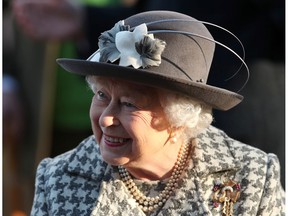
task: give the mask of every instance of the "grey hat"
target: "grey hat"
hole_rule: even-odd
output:
[[[215,46],[215,41],[203,23],[189,16],[180,13],[168,11],[150,11],[137,14],[117,23],[112,29],[101,34],[99,38],[99,49],[90,57],[86,60],[72,59],[63,58],[57,59],[57,63],[61,65],[64,69],[70,72],[83,75],[91,75],[117,78],[142,84],[148,86],[170,90],[199,100],[216,109],[223,110],[227,110],[232,108],[242,101],[243,97],[237,93],[221,88],[207,84],[208,75],[213,58]]]

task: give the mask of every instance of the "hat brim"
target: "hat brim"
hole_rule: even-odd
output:
[[[168,90],[176,92],[202,101],[213,108],[224,111],[228,110],[232,108],[238,104],[243,100],[243,96],[231,91],[206,84],[205,83],[189,81],[181,79],[178,79],[174,77],[164,76],[155,72],[143,69],[135,69],[132,67],[125,67],[114,64],[108,63],[94,62],[83,60],[75,59],[61,58],[56,60],[59,65],[69,72],[81,75],[91,75],[116,78],[137,83],[144,85]]]

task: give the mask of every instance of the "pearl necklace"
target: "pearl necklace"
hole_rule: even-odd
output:
[[[189,146],[188,144],[184,144],[181,148],[178,155],[177,160],[173,168],[172,174],[169,180],[164,189],[165,190],[162,190],[158,196],[152,197],[145,196],[137,187],[128,171],[122,166],[118,166],[120,176],[125,185],[129,192],[133,197],[141,209],[145,212],[150,212],[164,205],[164,204],[174,191],[177,186],[178,181],[185,167],[187,160],[189,152]]]

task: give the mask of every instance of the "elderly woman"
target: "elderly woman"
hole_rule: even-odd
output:
[[[166,11],[153,11],[138,14],[117,23],[112,29],[102,33],[99,39],[99,50],[86,60],[58,59],[58,63],[68,71],[87,76],[87,80],[94,94],[90,111],[93,135],[85,140],[76,148],[57,157],[44,159],[40,164],[37,171],[36,188],[32,215],[166,215],[284,215],[284,192],[280,184],[279,163],[275,155],[266,153],[228,137],[224,132],[210,125],[213,119],[211,109],[228,110],[241,102],[242,96],[234,92],[206,84],[216,43],[226,48],[239,59],[239,56],[220,42],[215,41],[203,23],[183,14]]]

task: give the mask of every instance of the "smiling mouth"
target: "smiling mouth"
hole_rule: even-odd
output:
[[[129,138],[122,138],[110,137],[105,135],[105,136],[104,140],[107,145],[111,147],[116,147],[121,146],[130,140]]]

